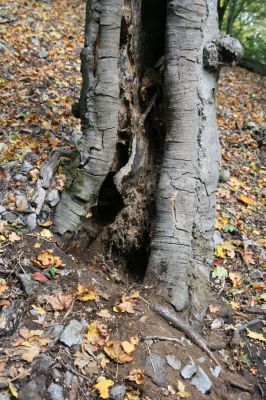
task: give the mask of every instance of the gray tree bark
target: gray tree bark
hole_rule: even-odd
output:
[[[155,280],[159,295],[164,295],[180,312],[188,308],[200,319],[208,303],[209,275],[213,254],[212,240],[215,216],[215,192],[218,180],[220,156],[216,124],[215,103],[216,80],[219,64],[225,60],[230,63],[239,57],[241,50],[230,37],[218,38],[217,4],[215,0],[144,0],[87,0],[85,46],[81,54],[83,83],[78,107],[82,125],[82,137],[78,145],[79,159],[55,213],[54,229],[61,234],[85,228],[92,255],[101,249],[105,258],[126,266],[140,262],[142,269],[147,265],[146,280]],[[108,219],[103,220],[104,206]],[[85,215],[93,216],[87,221]]]
[[[203,47],[218,36],[216,1],[171,0],[167,2],[167,16],[165,57],[166,61],[165,78],[166,114],[166,138],[160,179],[157,194],[157,221],[151,245],[151,253],[148,268],[148,274],[154,274],[163,284],[163,288],[167,288],[171,303],[180,311],[185,309],[190,304],[202,313],[208,301],[208,278],[213,256],[212,240],[215,216],[215,195],[218,179],[220,157],[215,110],[216,72],[204,70],[203,59]]]

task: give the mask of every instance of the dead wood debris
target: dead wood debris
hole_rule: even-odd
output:
[[[232,346],[235,346],[239,344],[240,340],[240,333],[244,331],[247,327],[254,325],[261,322],[262,320],[258,318],[256,318],[241,325],[234,331],[233,336],[230,342],[231,347]]]
[[[150,304],[150,308],[165,319],[166,321],[182,331],[190,340],[200,348],[220,367],[220,364],[207,345],[205,341],[201,335],[194,331],[192,327],[185,321],[177,315],[174,311],[167,307],[159,304]]]

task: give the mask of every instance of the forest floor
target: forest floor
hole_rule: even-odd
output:
[[[217,108],[222,150],[222,169],[218,193],[215,261],[211,277],[212,287],[212,298],[201,334],[209,345],[213,342],[229,341],[233,332],[246,323],[238,338],[234,335],[235,343],[213,352],[223,370],[192,340],[188,331],[175,329],[151,309],[153,288],[134,281],[116,266],[111,265],[99,255],[97,259],[87,259],[86,249],[81,251],[75,243],[71,252],[50,230],[53,209],[63,188],[65,179],[63,164],[68,162],[67,154],[58,165],[48,193],[36,190],[43,165],[49,166],[49,155],[52,149],[73,150],[80,131],[79,123],[71,114],[71,104],[78,98],[81,81],[79,56],[83,39],[84,2],[79,0],[43,1],[6,0],[0,7],[0,50],[2,62],[0,68],[0,133],[0,338],[0,399],[42,400],[87,399],[139,400],[180,399],[245,400],[258,399],[266,395],[265,368],[265,299],[265,225],[263,217],[266,196],[265,181],[265,83],[262,77],[240,68],[223,71],[220,77]],[[46,194],[46,201],[41,215],[35,210]]]

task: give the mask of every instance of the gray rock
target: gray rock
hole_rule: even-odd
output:
[[[59,340],[64,328],[64,326],[59,324],[55,324],[57,325],[52,326],[49,331],[47,336],[51,339],[52,343],[54,344]]]
[[[6,208],[4,206],[0,205],[0,214],[1,214],[6,211]]]
[[[14,213],[7,211],[5,212],[4,212],[1,214],[4,219],[9,222],[12,222],[18,219],[18,216]]]
[[[49,205],[52,207],[56,206],[60,200],[60,198],[58,190],[54,189],[52,189],[48,194],[46,199]]]
[[[220,366],[216,366],[214,369],[211,367],[210,366],[210,370],[213,376],[217,378],[219,377],[221,371],[221,367]]]
[[[204,394],[208,392],[210,389],[212,385],[212,382],[202,368],[199,368],[199,369],[196,375],[192,378],[191,383],[193,385],[202,393]]]
[[[23,304],[21,300],[15,300],[11,303],[13,304],[9,307],[4,307],[1,312],[0,315],[0,337],[8,335],[11,335],[17,328],[21,317],[23,313]]]
[[[40,375],[35,379],[32,380],[23,386],[21,390],[18,392],[18,396],[19,400],[43,400],[44,398],[44,393],[46,389],[46,378],[44,375]]]
[[[47,374],[50,368],[54,363],[54,359],[48,355],[44,354],[42,354],[37,360],[35,364],[35,368],[38,372],[40,374]]]
[[[204,363],[206,360],[206,358],[202,356],[203,357],[201,357],[196,360],[200,363]]]
[[[36,228],[37,224],[37,217],[35,213],[32,213],[27,215],[25,220],[27,225],[29,229],[34,230]]]
[[[150,353],[150,355],[146,357],[144,364],[145,372],[146,375],[150,377],[153,382],[154,383],[158,386],[162,387],[166,387],[167,383],[167,371],[166,366],[167,366],[165,358],[160,357],[158,354],[154,353]]]
[[[220,183],[224,183],[228,182],[228,181],[230,178],[230,171],[224,168],[221,168],[219,175],[219,181]]]
[[[26,179],[28,179],[26,175],[20,174],[16,174],[14,178],[15,180],[24,182],[28,180]]]
[[[32,38],[31,40],[32,44],[38,47],[40,46],[40,42],[39,38]]]
[[[72,382],[75,377],[75,375],[69,371],[66,371],[64,381],[65,386],[68,387],[72,384]]]
[[[20,195],[16,195],[16,207],[21,211],[27,210],[29,207],[28,201],[25,195],[23,194],[18,194]]]
[[[109,394],[110,399],[113,400],[123,400],[125,396],[126,392],[126,388],[125,385],[115,385],[111,387]]]
[[[61,385],[52,383],[48,388],[48,393],[49,393],[52,400],[64,400],[63,387]]]
[[[60,341],[67,345],[69,347],[76,345],[81,343],[86,327],[87,329],[87,324],[84,320],[80,322],[76,320],[71,320],[70,322],[64,330],[60,337]]]
[[[181,371],[181,376],[185,379],[190,379],[196,372],[196,368],[194,362],[193,364],[189,364],[184,367]]]
[[[223,243],[223,240],[219,231],[216,230],[214,233],[213,238],[215,247],[216,249],[217,245]]]
[[[61,377],[61,372],[56,368],[54,368],[51,370],[51,374],[53,378],[56,382],[59,382]]]
[[[177,370],[181,369],[181,361],[177,359],[174,355],[167,355],[166,358],[168,365],[172,367],[173,369]]]
[[[27,173],[29,171],[32,169],[33,169],[33,165],[29,162],[26,160],[25,160],[22,165],[22,171]]]
[[[24,274],[18,274],[18,279],[19,279],[23,289],[28,296],[31,296],[37,292],[40,287],[40,285],[38,282],[31,279],[29,280],[27,276]]]
[[[0,377],[0,389],[2,389],[7,388],[9,383],[8,382],[7,378],[3,377]]]
[[[46,50],[41,50],[37,53],[39,58],[47,58],[49,54]]]
[[[36,204],[36,211],[35,211],[38,216],[40,212],[41,212],[43,204],[45,200],[46,195],[46,191],[42,186],[41,180],[38,179],[36,186],[36,188],[32,197],[32,202]]]

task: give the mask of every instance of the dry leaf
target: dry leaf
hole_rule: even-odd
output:
[[[264,343],[266,343],[266,339],[263,334],[260,334],[256,332],[252,331],[247,328],[247,336],[253,339],[261,341]]]
[[[40,224],[39,225],[39,226],[44,227],[49,227],[54,223],[50,220],[45,221],[44,223]]]
[[[103,346],[106,342],[108,340],[109,336],[106,325],[98,321],[93,321],[95,322],[90,323],[88,327],[87,338],[88,342],[97,347],[99,346]]]
[[[242,278],[240,272],[229,272],[229,278],[231,281],[233,285],[233,288],[241,288],[242,286]]]
[[[34,344],[27,348],[21,355],[21,359],[28,362],[32,362],[34,358],[36,358],[39,354],[41,350],[41,347],[36,343],[34,343]]]
[[[239,201],[247,205],[253,205],[255,203],[254,199],[251,198],[245,195],[241,194],[240,194],[237,198]]]
[[[49,239],[53,237],[53,233],[48,229],[43,229],[40,234],[40,236],[45,238]]]
[[[42,283],[45,283],[50,280],[40,272],[35,272],[35,273],[31,275],[31,277],[32,279]]]
[[[55,256],[53,253],[53,250],[42,250],[38,255],[36,259],[32,259],[33,264],[38,267],[44,269],[52,267],[58,268],[62,266],[64,266],[63,262],[59,256]]]
[[[99,298],[99,297],[95,291],[93,290],[94,286],[86,287],[80,284],[78,284],[77,292],[75,294],[78,298],[80,300],[85,302],[87,301],[98,300]]]
[[[13,397],[18,398],[18,393],[16,388],[12,382],[10,381],[9,380],[8,387],[8,388]]]
[[[22,238],[19,236],[14,232],[10,233],[12,234],[9,234],[8,238],[12,244],[13,243],[16,241],[18,241]]]
[[[134,314],[135,312],[134,308],[135,304],[135,299],[139,297],[139,293],[138,291],[134,291],[131,295],[127,295],[123,294],[120,303],[113,307],[113,311],[118,312],[122,312],[120,313],[126,312],[130,314]]]
[[[72,302],[74,297],[72,293],[68,293],[64,294],[64,293],[60,291],[53,295],[48,295],[44,296],[44,298],[52,307],[55,311],[57,311],[64,310],[69,308]]]
[[[182,381],[178,380],[178,385],[177,383],[178,389],[177,395],[181,398],[183,399],[184,398],[188,398],[190,397],[190,393],[185,390],[185,386]]]
[[[8,291],[8,287],[6,283],[6,280],[2,278],[0,278],[0,294],[3,294],[7,289]]]
[[[134,358],[126,352],[124,351],[121,340],[113,339],[113,340],[109,340],[104,347],[104,350],[109,357],[117,362],[122,364],[125,363],[131,362]]]
[[[96,383],[93,387],[93,390],[98,392],[100,398],[104,399],[108,399],[109,397],[109,388],[114,385],[114,383],[113,381],[102,376],[101,376],[97,378],[97,385]]]
[[[131,370],[127,378],[128,379],[140,385],[143,385],[144,383],[144,370],[142,369],[134,369],[132,370]]]
[[[215,314],[219,313],[220,312],[220,308],[219,306],[214,304],[210,304],[209,307],[209,312]]]
[[[103,309],[95,313],[99,316],[105,319],[107,319],[107,320],[112,318],[112,316],[109,311],[108,309]]]

